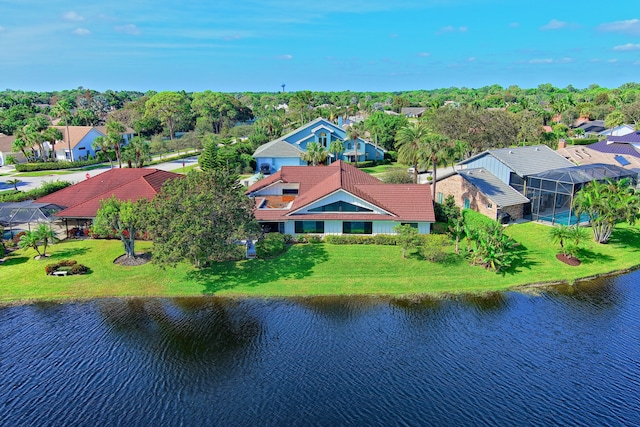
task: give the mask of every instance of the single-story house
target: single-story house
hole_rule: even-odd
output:
[[[362,138],[357,138],[356,142],[347,137],[347,131],[341,127],[323,118],[318,118],[275,140],[269,142],[257,148],[253,155],[256,160],[257,171],[266,174],[277,172],[284,166],[303,166],[308,164],[301,157],[306,150],[309,143],[314,142],[320,145],[328,152],[330,145],[332,141],[342,141],[346,152],[339,154],[336,159],[334,153],[328,153],[328,164],[342,158],[351,161],[355,161],[357,156],[357,161],[383,159],[384,155],[383,149]]]
[[[458,163],[455,168],[457,173],[438,182],[437,187],[436,201],[442,203],[447,195],[452,195],[458,207],[474,209],[493,219],[501,219],[505,217],[513,219],[532,218],[532,201],[528,195],[526,185],[528,177],[553,169],[572,167],[574,164],[545,145],[531,146],[489,150]]]
[[[339,160],[327,166],[284,166],[277,172],[253,184],[245,193],[255,200],[255,217],[266,232],[277,232],[289,234],[361,234],[365,235],[394,234],[394,225],[411,224],[422,234],[428,234],[435,219],[430,186],[415,184],[387,184],[349,164]]]
[[[48,151],[54,151],[53,157],[59,160],[67,160],[71,161],[80,160],[85,160],[96,155],[93,145],[94,140],[98,137],[107,135],[106,126],[68,126],[69,136],[67,134],[67,126],[53,126],[62,132],[63,138],[61,141],[57,141],[53,147],[48,143],[44,143]],[[126,146],[133,137],[134,131],[131,129],[126,129],[122,135],[123,139],[122,145]],[[69,141],[70,139],[71,153],[69,153]]]
[[[54,214],[56,218],[65,220],[66,226],[86,227],[94,219],[102,201],[114,196],[120,200],[135,201],[142,198],[151,199],[159,192],[163,184],[168,180],[183,176],[175,173],[152,168],[114,168],[36,200],[36,202],[58,205],[63,209]]]
[[[418,118],[422,117],[427,109],[426,107],[402,107],[401,110],[401,114],[407,117],[408,118]]]
[[[26,160],[22,152],[18,151],[19,152],[13,152],[13,143],[15,140],[15,135],[8,135],[0,134],[0,166],[4,166],[7,164],[6,161],[8,156],[13,156],[18,162],[22,162]]]

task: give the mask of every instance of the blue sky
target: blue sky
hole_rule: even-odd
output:
[[[284,82],[288,91],[391,91],[491,85],[533,87],[543,83],[582,88],[594,83],[610,88],[640,79],[640,10],[636,0],[584,1],[540,0],[340,0],[193,1],[139,0],[82,1],[0,0],[0,87],[25,90],[58,90],[82,87],[100,90],[268,91],[276,92]]]

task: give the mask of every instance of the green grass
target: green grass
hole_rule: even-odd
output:
[[[25,172],[20,172],[13,175],[13,176],[18,177],[35,177],[53,175],[65,175],[73,173],[73,171],[67,170],[49,170],[45,171]]]
[[[627,226],[617,228],[609,244],[603,245],[588,242],[580,255],[582,266],[571,267],[555,259],[557,248],[548,242],[548,226],[533,223],[508,226],[507,233],[520,243],[522,257],[510,271],[498,274],[468,264],[466,260],[453,254],[453,246],[445,263],[429,263],[413,253],[406,259],[401,259],[401,248],[391,246],[308,244],[291,246],[283,256],[266,260],[259,259],[220,263],[206,269],[195,269],[186,263],[164,270],[152,264],[133,267],[124,267],[113,264],[113,260],[123,253],[120,241],[82,240],[64,242],[50,247],[51,258],[42,261],[34,260],[35,252],[31,249],[14,251],[0,267],[0,302],[136,296],[190,296],[207,294],[262,297],[324,295],[393,295],[455,293],[476,293],[502,290],[533,283],[567,281],[635,267],[640,247],[640,230]],[[82,276],[52,277],[45,274],[44,265],[61,259],[74,259],[90,268],[92,273]],[[138,242],[137,251],[150,250],[150,242]]]
[[[361,170],[367,173],[372,174],[380,174],[388,172],[391,170],[396,169],[407,169],[407,167],[396,163],[391,163],[393,164],[388,164],[373,166],[374,167],[361,168]]]

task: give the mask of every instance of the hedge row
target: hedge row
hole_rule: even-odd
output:
[[[52,181],[48,182],[44,182],[40,187],[24,192],[11,190],[0,193],[0,202],[20,202],[28,200],[34,200],[52,193],[71,185],[71,182],[65,181]]]
[[[567,144],[574,145],[589,145],[597,142],[600,140],[597,138],[578,138],[574,139],[566,139]]]
[[[44,162],[28,163],[18,164],[14,166],[18,172],[28,172],[52,170],[68,169],[72,168],[76,168],[98,164],[104,162],[99,159],[95,159],[69,162],[71,161]]]

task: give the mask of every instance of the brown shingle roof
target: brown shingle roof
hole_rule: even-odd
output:
[[[256,218],[260,220],[271,220],[289,218],[297,211],[314,202],[339,190],[343,190],[349,193],[383,209],[389,215],[361,214],[349,213],[349,218],[355,219],[382,220],[387,219],[422,221],[435,221],[435,217],[429,185],[407,184],[385,184],[374,177],[342,161],[338,161],[328,166],[283,166],[280,171],[254,184],[247,190],[247,194],[253,194],[273,184],[278,182],[299,184],[299,195],[288,210],[255,210]],[[305,219],[344,219],[344,215],[332,213],[320,213],[316,214],[305,214]],[[261,204],[259,199],[257,205]]]
[[[161,187],[167,180],[183,176],[175,173],[151,168],[137,169],[113,169],[61,190],[38,199],[37,202],[46,203],[52,203],[66,208],[55,216],[66,218],[94,218],[100,206],[100,201],[114,196],[118,199],[135,201],[141,198],[151,199],[159,192]]]

